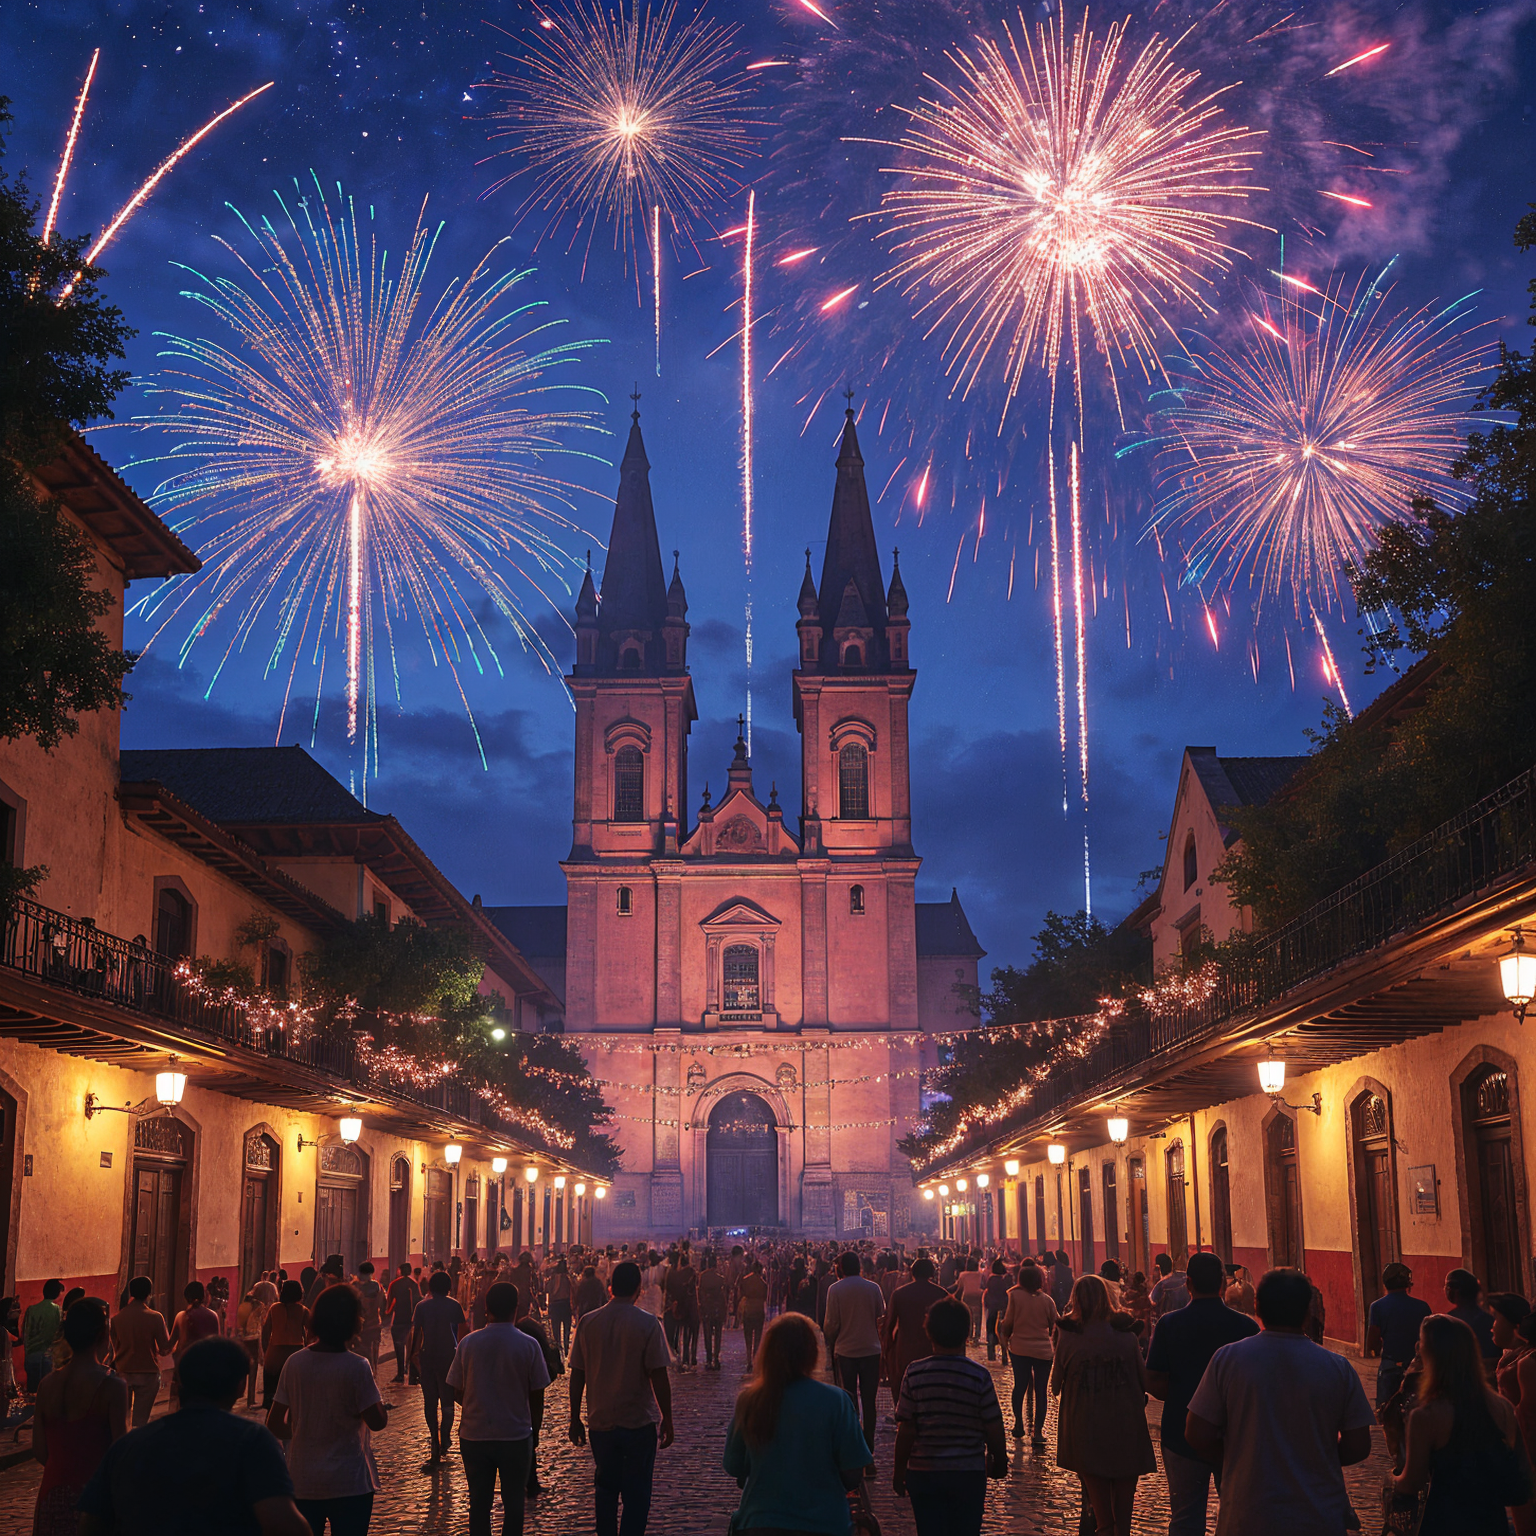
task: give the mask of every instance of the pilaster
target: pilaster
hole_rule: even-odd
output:
[[[680,1045],[681,1031],[675,1028],[657,1028],[652,1038],[658,1049],[652,1053],[655,1120],[653,1127],[653,1170],[651,1176],[650,1210],[652,1231],[662,1234],[683,1228],[683,1194],[680,1155],[680,1129],[676,1122],[682,1118],[681,1057],[679,1050],[660,1047]]]
[[[802,1053],[802,1078],[804,1085],[803,1169],[801,1198],[802,1228],[808,1235],[836,1235],[836,1224],[831,1159],[831,1063],[829,1050],[815,1048],[812,1042],[827,1041],[830,1033],[824,1029],[806,1029],[801,1033],[808,1046]]]

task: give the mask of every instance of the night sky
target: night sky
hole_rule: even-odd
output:
[[[774,780],[791,817],[798,810],[797,739],[789,704],[796,600],[807,545],[820,572],[843,387],[854,390],[886,579],[895,543],[911,601],[913,796],[920,899],[944,899],[956,885],[992,963],[1026,962],[1043,914],[1082,906],[1082,822],[1063,815],[1046,555],[1041,556],[1043,419],[1037,389],[1006,412],[995,389],[958,399],[900,290],[874,287],[884,259],[875,229],[849,221],[876,207],[893,151],[844,141],[899,134],[892,107],[914,102],[945,49],[1018,10],[1002,3],[825,4],[839,31],[798,5],[763,3],[714,9],[741,26],[742,57],[790,61],[755,76],[759,153],[741,174],[757,191],[760,262],[757,401],[754,764],[762,799]],[[16,118],[5,160],[46,195],[91,49],[103,51],[60,224],[69,234],[98,230],[175,142],[265,79],[277,83],[181,162],[103,257],[106,292],[138,331],[128,357],[136,376],[157,369],[156,331],[216,335],[172,262],[228,271],[215,236],[238,237],[232,204],[251,217],[277,211],[271,194],[314,171],[329,190],[337,182],[403,245],[422,205],[446,223],[426,286],[434,294],[510,232],[504,264],[534,267],[520,293],[545,301],[569,340],[603,338],[568,375],[602,393],[607,436],[586,445],[616,463],[637,379],[662,548],[679,550],[690,603],[692,669],[701,717],[692,736],[691,784],[721,789],[745,687],[738,410],[741,240],[700,237],[664,253],[661,378],[655,375],[651,313],[606,232],[569,250],[569,229],[540,245],[537,214],[513,230],[519,186],[482,196],[512,165],[488,157],[489,73],[519,49],[538,13],[517,4],[0,2],[0,86]],[[1531,199],[1536,3],[1304,5],[1280,34],[1252,43],[1292,8],[1237,1],[1192,34],[1189,56],[1211,82],[1237,82],[1228,111],[1269,134],[1252,198],[1243,258],[1211,291],[1216,333],[1273,284],[1281,232],[1290,269],[1354,277],[1396,258],[1394,304],[1453,299],[1476,288],[1475,319],[1523,348],[1526,270],[1509,236]],[[1087,627],[1094,911],[1115,920],[1133,906],[1141,873],[1159,863],[1182,748],[1202,743],[1230,756],[1298,753],[1329,694],[1313,629],[1279,602],[1254,621],[1247,592],[1208,596],[1220,644],[1213,647],[1201,601],[1145,537],[1153,497],[1142,432],[1149,392],[1132,378],[1124,432],[1100,388],[1090,389],[1084,496],[1096,598]],[[381,702],[379,775],[366,786],[370,806],[394,812],[458,886],[494,904],[564,900],[557,862],[569,846],[572,713],[564,690],[500,628],[507,673],[468,688],[490,767],[484,771],[452,681],[416,641],[401,646],[403,706]],[[178,665],[179,632],[146,653],[131,676],[124,746],[266,745],[275,739],[282,684],[261,679],[262,631],[204,695],[226,638],[214,627]],[[301,742],[346,783],[360,768],[329,673],[317,726],[290,715],[282,739]],[[587,487],[567,553],[601,562],[617,470],[589,458],[567,469]],[[1323,614],[1356,708],[1383,686],[1363,671],[1354,610]],[[1347,173],[1341,142],[1364,146],[1378,170],[1369,214],[1316,198]],[[1172,33],[1199,14],[1167,3],[1103,10]],[[91,439],[117,465],[149,452],[145,434],[112,427]],[[1327,65],[1384,40],[1393,48],[1357,71],[1324,82]],[[553,612],[534,619],[564,665],[575,645]],[[716,232],[741,223],[744,190],[709,210]],[[818,257],[778,270],[778,255],[814,244]],[[826,316],[820,302],[852,282],[858,293]],[[118,419],[154,408],[130,388]],[[914,488],[924,466],[931,479],[920,518]],[[143,468],[129,477],[148,496],[159,478]]]

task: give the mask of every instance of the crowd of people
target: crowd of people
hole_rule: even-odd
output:
[[[1322,1345],[1322,1297],[1302,1272],[1276,1268],[1257,1281],[1209,1253],[1157,1258],[1152,1279],[1107,1260],[1096,1274],[1074,1274],[1067,1253],[820,1245],[782,1240],[734,1244],[678,1243],[476,1255],[376,1279],[372,1263],[264,1273],[232,1307],[226,1290],[191,1282],[173,1319],[150,1307],[151,1280],[132,1278],[115,1308],[51,1279],[31,1308],[0,1301],[0,1314],[21,1355],[27,1390],[0,1381],[44,1468],[33,1525],[36,1536],[243,1529],[274,1536],[366,1536],[381,1483],[372,1440],[391,1423],[379,1380],[419,1385],[430,1450],[420,1473],[440,1477],[458,1437],[472,1536],[490,1536],[499,1484],[503,1536],[521,1536],[528,1501],[543,1492],[538,1464],[551,1384],[567,1377],[569,1440],[590,1449],[598,1536],[644,1536],[659,1453],[674,1443],[672,1375],[722,1370],[726,1330],[741,1331],[749,1373],[724,1434],[721,1465],[741,1489],[731,1531],[842,1536],[869,1529],[882,1387],[896,1434],[886,1474],[921,1536],[977,1536],[990,1482],[1009,1473],[1009,1439],[1045,1454],[1054,1410],[1055,1464],[1081,1484],[1081,1533],[1130,1536],[1141,1478],[1165,1479],[1169,1536],[1204,1536],[1212,1491],[1218,1495],[1218,1536],[1290,1536],[1361,1529],[1373,1512],[1353,1508],[1342,1470],[1368,1457],[1379,1421],[1394,1465],[1383,1496],[1383,1531],[1429,1536],[1536,1536],[1528,1440],[1536,1426],[1536,1312],[1519,1295],[1486,1296],[1466,1269],[1448,1275],[1444,1313],[1415,1296],[1408,1266],[1391,1263],[1368,1317],[1367,1354],[1379,1357],[1374,1412],[1352,1361]],[[1007,1364],[1011,1413],[1004,1414],[986,1358]],[[1159,1466],[1145,1409],[1161,1399]],[[152,1418],[170,1361],[171,1412]]]

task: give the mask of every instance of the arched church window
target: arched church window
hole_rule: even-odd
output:
[[[738,944],[725,947],[723,958],[722,1015],[760,1014],[759,955],[757,948],[752,945]]]
[[[862,647],[857,643],[851,643],[846,648],[844,654],[844,666],[851,668],[862,668],[864,664]]]
[[[621,822],[638,822],[644,820],[644,759],[641,750],[634,746],[625,746],[616,751],[614,759],[614,799],[613,820]]]
[[[865,913],[865,895],[863,885],[855,884],[850,887],[850,914],[859,915]]]
[[[869,819],[868,756],[866,748],[858,743],[849,743],[841,748],[839,753],[840,819]]]
[[[627,886],[620,886],[617,890],[617,911],[619,915],[632,915],[633,910],[632,889]]]
[[[642,663],[642,655],[638,646],[631,645],[624,648],[620,658],[620,669],[627,671],[640,671]]]
[[[1195,838],[1192,831],[1188,834],[1183,855],[1183,866],[1184,888],[1187,892],[1198,880],[1198,861]]]

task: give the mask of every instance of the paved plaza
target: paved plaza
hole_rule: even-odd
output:
[[[649,1530],[659,1536],[723,1536],[737,1501],[737,1486],[720,1469],[725,1434],[746,1361],[740,1332],[726,1334],[722,1372],[673,1373],[677,1443],[658,1457],[655,1498]],[[392,1384],[392,1361],[380,1367],[382,1392],[392,1407],[390,1428],[374,1437],[383,1488],[376,1504],[370,1536],[456,1536],[467,1529],[468,1505],[462,1467],[456,1455],[435,1477],[419,1473],[428,1451],[419,1390]],[[985,1532],[1076,1534],[1079,1503],[1077,1479],[1055,1467],[1054,1410],[1045,1451],[1033,1452],[1010,1439],[1012,1461],[1007,1479],[990,1483]],[[529,1503],[527,1529],[531,1536],[576,1536],[593,1530],[590,1455],[567,1440],[568,1405],[564,1377],[551,1388],[549,1433],[538,1457],[546,1493]],[[870,1488],[883,1536],[915,1536],[909,1508],[888,1487],[895,1425],[885,1421],[890,1399],[882,1387],[877,1454],[880,1475]],[[41,1467],[30,1462],[0,1472],[0,1532],[28,1532]],[[1372,1458],[1346,1472],[1351,1494],[1367,1531],[1377,1523],[1387,1453],[1378,1428]],[[1142,1478],[1137,1501],[1137,1536],[1165,1536],[1168,1508],[1161,1476]],[[992,1366],[1005,1416],[1011,1388],[1006,1365]],[[1149,1404],[1149,1419],[1155,1424],[1160,1404]]]

